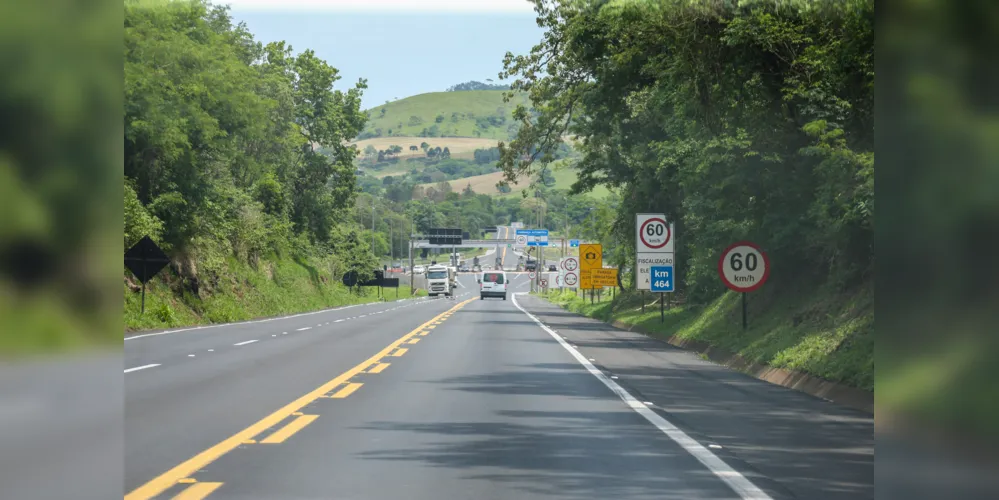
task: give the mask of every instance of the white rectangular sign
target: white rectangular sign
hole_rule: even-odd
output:
[[[662,266],[667,265],[676,266],[673,253],[654,253],[645,252],[637,254],[637,263],[636,267],[637,273],[637,290],[651,290],[650,268],[653,266]]]
[[[636,290],[651,290],[651,267],[667,265],[676,267],[674,256],[675,240],[676,236],[673,223],[667,223],[664,214],[636,214]]]
[[[674,245],[673,224],[667,223],[664,214],[636,214],[636,228],[637,232],[636,241],[636,248],[638,253],[647,253],[651,252],[662,253],[674,253]]]

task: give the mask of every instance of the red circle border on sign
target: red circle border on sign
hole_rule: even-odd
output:
[[[664,220],[658,217],[654,217],[646,220],[639,229],[639,236],[643,244],[649,248],[657,249],[666,246],[669,242],[672,236],[669,224]],[[656,246],[650,244],[645,240],[643,231],[645,226],[652,221],[659,221],[666,227],[667,237],[663,244]]]
[[[770,263],[767,254],[759,246],[752,242],[744,240],[734,243],[725,249],[721,254],[718,261],[718,272],[721,279],[726,286],[730,289],[737,292],[749,292],[754,291],[761,287],[768,279],[770,272]],[[753,248],[760,253],[763,258],[765,267],[764,275],[759,282],[748,288],[741,288],[727,280],[724,273],[724,261],[725,257],[730,251],[739,246],[748,246]]]

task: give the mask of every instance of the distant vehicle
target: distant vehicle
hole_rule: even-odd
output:
[[[502,271],[492,271],[488,272],[484,272],[478,280],[480,287],[480,301],[487,297],[499,297],[506,301],[507,297],[507,280],[506,273]]]
[[[470,268],[466,265],[462,264],[464,265],[459,266],[458,269],[459,272],[470,272]]]
[[[453,268],[441,265],[431,265],[426,272],[427,287],[428,295],[433,296],[442,295],[451,296],[455,287],[455,283],[456,277]]]
[[[548,270],[552,272],[557,272],[558,270],[557,265],[553,264],[551,264],[548,266]]]
[[[483,267],[477,264],[472,266],[472,272],[481,272]]]
[[[417,265],[413,267],[413,273],[418,274],[423,274],[427,271],[426,270],[425,266],[421,265]]]
[[[525,270],[528,271],[533,271],[537,270],[537,263],[536,259],[528,258],[525,264]]]

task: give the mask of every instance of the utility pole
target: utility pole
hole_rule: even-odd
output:
[[[372,208],[372,242],[371,246],[373,254],[375,253],[375,200],[373,194],[371,198]]]

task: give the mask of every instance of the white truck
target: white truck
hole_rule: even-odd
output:
[[[427,268],[426,277],[428,295],[433,296],[442,295],[452,297],[455,286],[456,276],[454,269],[444,265],[436,264]]]

